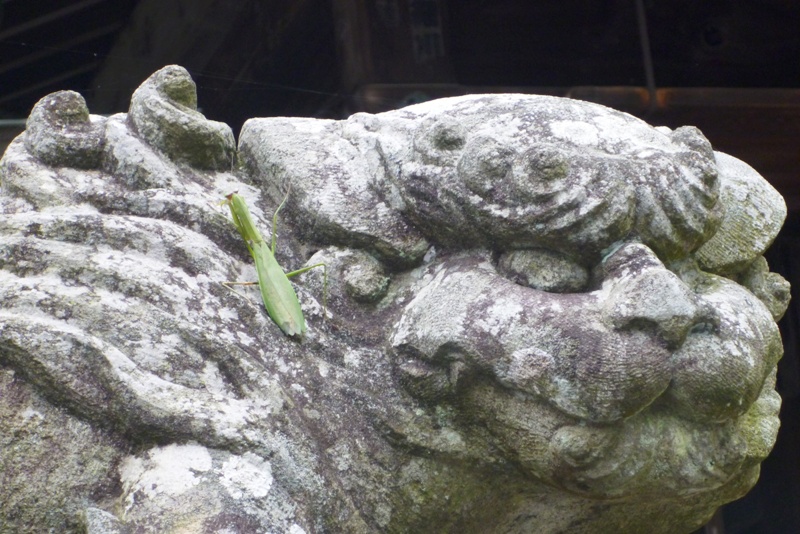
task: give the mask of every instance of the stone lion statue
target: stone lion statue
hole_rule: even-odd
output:
[[[714,149],[696,127],[655,128],[627,114],[577,100],[528,95],[478,95],[437,100],[377,115],[357,114],[345,120],[260,118],[247,121],[236,144],[230,128],[198,113],[195,86],[186,70],[172,65],[153,74],[133,95],[128,114],[91,116],[81,95],[66,91],[43,97],[0,163],[0,448],[0,507],[7,532],[258,532],[688,533],[752,487],[776,437],[780,399],[773,386],[782,346],[776,322],[788,305],[788,283],[769,270],[763,255],[786,217],[783,199],[751,167]],[[264,310],[257,289],[224,284],[257,280],[247,247],[219,201],[234,191],[241,195],[265,237],[277,232],[276,258],[287,271],[322,262],[328,267],[292,278],[309,329],[303,337],[286,337]],[[272,226],[273,212],[284,197],[287,203]]]

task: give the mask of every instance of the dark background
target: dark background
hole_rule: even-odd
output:
[[[636,115],[654,124],[675,127],[686,124],[699,126],[715,147],[750,163],[785,196],[789,210],[787,224],[768,254],[770,265],[793,283],[796,302],[800,281],[800,0],[125,0],[0,0],[0,151],[22,128],[35,101],[54,90],[73,89],[85,96],[92,114],[126,112],[132,91],[153,72],[172,62],[188,68],[197,83],[200,109],[210,119],[227,122],[237,133],[246,117],[285,115],[342,118],[356,111],[378,112],[437,97],[479,92],[521,92],[560,95],[595,101]],[[724,507],[702,532],[721,534],[793,534],[800,531],[800,315],[794,303],[781,323],[787,353],[779,366],[778,388],[783,398],[782,426],[775,449],[763,465],[761,481],[746,497]]]

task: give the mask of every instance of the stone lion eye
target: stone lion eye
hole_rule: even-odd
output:
[[[464,145],[465,141],[463,133],[460,127],[452,125],[438,124],[431,132],[431,144],[436,148],[440,150],[456,150],[460,148]]]
[[[486,198],[492,190],[502,186],[510,171],[514,154],[512,150],[494,139],[486,137],[476,137],[467,144],[457,166],[458,172],[468,189],[479,196]]]
[[[458,151],[466,144],[466,134],[463,126],[458,122],[451,120],[441,119],[420,130],[414,141],[415,148],[424,162],[442,164],[447,161],[452,162],[452,158],[458,157]]]
[[[570,155],[557,147],[545,145],[539,145],[530,148],[518,155],[515,159],[511,175],[517,198],[527,202],[542,202],[566,188],[569,181],[565,180],[570,173]]]
[[[520,170],[532,180],[554,181],[564,178],[567,174],[569,167],[569,161],[565,154],[561,151],[552,147],[534,147],[524,152],[520,157]]]
[[[586,291],[589,284],[589,274],[588,270],[564,254],[546,249],[526,249],[510,251],[502,254],[498,261],[498,271],[510,279],[520,284],[542,291],[558,293],[572,293]]]

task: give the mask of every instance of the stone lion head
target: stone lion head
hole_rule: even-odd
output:
[[[2,161],[0,364],[16,376],[5,388],[28,388],[50,410],[63,410],[91,436],[86,446],[112,451],[89,487],[104,488],[89,506],[75,504],[90,532],[104,521],[128,528],[271,529],[293,532],[455,531],[506,532],[688,531],[700,525],[720,504],[739,497],[753,485],[776,436],[780,401],[773,384],[783,345],[775,322],[786,309],[789,287],[761,257],[786,217],[783,201],[758,173],[738,159],[715,151],[697,128],[658,129],[624,113],[577,100],[528,95],[477,95],[433,101],[378,115],[358,114],[342,121],[295,118],[253,118],[244,125],[236,147],[230,129],[197,113],[195,87],[186,71],[173,65],[154,74],[134,94],[129,112],[105,118],[90,115],[81,96],[66,91],[47,96],[33,109],[26,133],[12,143]],[[256,278],[246,247],[217,203],[234,190],[244,197],[264,234],[278,232],[277,257],[286,270],[326,262],[327,277],[311,271],[298,278],[298,298],[310,326],[304,339],[288,339],[266,315],[255,292],[232,293],[222,282]],[[288,193],[286,207],[274,228],[271,213]],[[64,465],[78,465],[83,457],[76,450],[63,458]],[[64,479],[57,491],[74,494],[73,480]]]

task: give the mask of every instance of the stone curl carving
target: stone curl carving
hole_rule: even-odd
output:
[[[13,469],[5,469],[0,508],[16,524],[97,533],[150,531],[235,532],[689,532],[703,523],[719,505],[743,495],[754,483],[777,432],[780,400],[774,389],[776,364],[783,351],[775,322],[787,308],[788,286],[761,257],[786,217],[782,199],[751,167],[713,150],[699,130],[654,128],[628,115],[586,102],[530,95],[481,95],[438,100],[378,115],[357,114],[343,121],[291,118],[253,118],[242,128],[236,152],[229,128],[197,113],[194,84],[186,71],[173,65],[156,73],[134,93],[129,113],[103,118],[90,116],[80,95],[63,91],[46,97],[33,109],[26,132],[11,144],[0,162],[0,423]],[[278,259],[288,270],[323,261],[328,265],[327,306],[323,306],[323,275],[312,270],[295,282],[309,328],[303,340],[288,339],[266,315],[255,292],[236,295],[221,282],[256,279],[246,248],[218,202],[234,190],[245,198],[266,236],[275,207],[289,193],[279,226]]]

